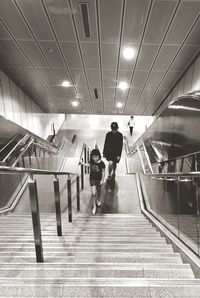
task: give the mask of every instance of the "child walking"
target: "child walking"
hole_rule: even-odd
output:
[[[101,189],[101,184],[103,183],[105,175],[105,164],[101,159],[101,155],[99,150],[97,149],[93,149],[91,152],[90,156],[90,160],[89,164],[86,164],[82,163],[83,165],[91,167],[90,168],[90,174],[89,178],[90,182],[92,197],[93,208],[92,210],[93,216],[96,212],[97,206],[100,207],[101,205],[100,197]]]

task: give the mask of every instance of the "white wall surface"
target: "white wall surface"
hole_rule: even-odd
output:
[[[20,88],[0,69],[0,114],[7,119],[12,121],[26,129],[43,138],[46,139],[51,132],[51,124],[54,123],[55,128],[56,132],[58,131],[63,122],[65,118],[65,114],[48,114],[44,113],[40,108],[34,101],[30,99],[28,95]]]

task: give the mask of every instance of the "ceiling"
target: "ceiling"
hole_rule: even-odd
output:
[[[200,50],[200,1],[169,0],[0,0],[0,67],[46,112],[100,114],[119,114],[152,115]],[[131,60],[125,60],[122,55],[122,51],[125,46],[133,47],[137,55]],[[122,91],[118,87],[119,81],[125,81],[130,85],[128,89]],[[60,85],[64,80],[68,80],[72,86],[67,88]],[[78,100],[78,106],[73,108],[72,101]],[[116,107],[118,102],[122,104],[121,108]]]

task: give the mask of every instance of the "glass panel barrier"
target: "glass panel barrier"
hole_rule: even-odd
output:
[[[199,212],[200,200],[200,177],[180,177],[176,176],[172,177],[162,177],[140,174],[140,178],[145,205],[147,210],[162,223],[173,233],[196,253],[200,256],[200,234],[199,230],[200,218]]]

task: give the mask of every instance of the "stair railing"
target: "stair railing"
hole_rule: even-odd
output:
[[[36,262],[44,262],[42,239],[40,220],[40,215],[38,198],[37,183],[35,179],[34,180],[34,175],[53,175],[54,177],[53,183],[54,187],[54,193],[55,205],[56,217],[57,235],[62,236],[61,212],[60,203],[60,196],[59,181],[58,176],[67,176],[67,182],[68,204],[68,221],[72,223],[72,199],[71,180],[72,176],[76,176],[76,185],[77,207],[77,211],[81,210],[80,209],[80,195],[79,172],[79,163],[75,172],[71,172],[43,170],[30,168],[13,167],[5,166],[0,166],[0,174],[21,174],[25,173],[29,175],[29,179],[28,183],[29,191],[31,212],[34,237],[36,257]],[[88,162],[88,155],[89,149],[84,143],[82,150],[80,160],[84,159],[84,162]],[[84,171],[81,166],[81,180],[82,182],[84,179],[82,175],[84,175]],[[84,183],[82,183],[82,190],[84,187]],[[6,213],[9,211],[5,211],[0,213]]]
[[[142,191],[145,209],[182,241],[200,257],[200,172],[179,172],[175,173],[144,174],[139,174],[140,180],[140,186]]]

